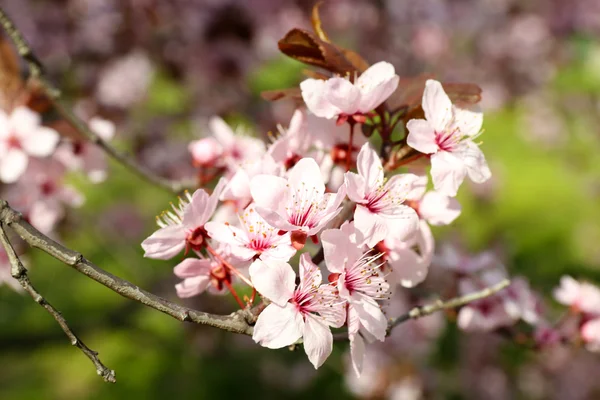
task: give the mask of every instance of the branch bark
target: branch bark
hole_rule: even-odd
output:
[[[251,335],[253,331],[253,325],[260,305],[253,309],[240,310],[229,315],[217,315],[199,311],[176,304],[144,290],[130,282],[109,273],[86,259],[82,254],[69,249],[46,236],[22,218],[21,214],[11,208],[5,200],[0,200],[0,223],[2,228],[9,227],[30,246],[40,249],[48,254],[79,272],[126,298],[136,301],[166,314],[180,321],[186,321],[211,326],[230,332]],[[26,276],[18,271],[17,276]],[[37,294],[33,299],[38,299]]]
[[[103,378],[105,382],[114,383],[116,382],[115,372],[104,365],[100,360],[97,352],[87,347],[83,341],[74,333],[61,313],[48,302],[33,286],[30,281],[26,270],[9,240],[4,223],[0,221],[0,240],[7,254],[11,267],[11,276],[16,279],[33,300],[41,306],[55,319],[70,341],[72,345],[80,349],[93,363],[99,376]]]
[[[163,189],[177,194],[186,189],[191,189],[196,186],[193,180],[187,181],[174,181],[158,176],[145,167],[139,164],[130,156],[117,150],[90,129],[88,124],[75,115],[71,108],[67,106],[62,98],[60,90],[53,86],[51,82],[45,77],[43,65],[35,55],[19,30],[0,6],[0,24],[6,33],[12,40],[20,56],[26,61],[31,78],[38,81],[42,90],[52,103],[57,112],[79,132],[91,142],[95,144],[116,161],[144,180]]]

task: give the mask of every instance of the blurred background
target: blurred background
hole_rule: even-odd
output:
[[[357,51],[372,63],[383,60],[393,63],[400,77],[432,72],[445,81],[473,82],[482,86],[485,117],[482,144],[494,176],[485,186],[463,188],[459,196],[464,212],[452,226],[434,230],[438,244],[446,240],[472,252],[493,248],[512,274],[526,276],[552,307],[551,291],[564,273],[600,283],[600,10],[598,0],[326,0],[320,10],[324,27],[335,42]],[[591,371],[600,371],[600,358],[576,348],[561,354],[537,354],[495,335],[459,333],[451,315],[439,315],[398,327],[384,348],[372,352],[373,363],[385,363],[385,373],[375,372],[359,383],[349,375],[347,345],[341,342],[325,365],[316,373],[302,351],[271,351],[255,345],[250,338],[177,321],[122,298],[35,250],[25,256],[35,286],[61,311],[79,335],[117,374],[117,385],[104,384],[88,360],[68,342],[54,321],[28,298],[0,285],[0,399],[165,399],[261,398],[526,399],[600,399],[600,384]],[[218,113],[234,124],[244,124],[262,137],[289,121],[294,105],[285,101],[270,104],[260,98],[260,91],[297,85],[304,66],[279,54],[276,42],[292,27],[309,28],[312,1],[290,0],[0,0],[46,66],[49,75],[82,115],[99,115],[117,124],[116,146],[133,152],[140,162],[162,175],[178,179],[194,173],[186,144],[206,134],[205,119]],[[154,230],[154,217],[174,199],[111,163],[107,182],[96,186],[75,173],[68,180],[86,197],[83,206],[69,211],[57,231],[61,241],[109,271],[176,302],[172,263],[143,259],[140,242]],[[226,314],[237,307],[230,297],[202,296],[182,303],[206,311]]]

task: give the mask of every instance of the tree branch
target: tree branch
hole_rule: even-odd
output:
[[[65,319],[58,310],[53,307],[32,285],[27,274],[27,270],[23,265],[10,242],[5,229],[4,223],[0,222],[0,240],[7,254],[11,267],[11,276],[16,279],[33,300],[45,309],[56,321],[69,339],[72,345],[80,349],[93,363],[99,376],[103,378],[105,382],[116,383],[115,372],[104,365],[98,357],[98,353],[85,345],[71,329]]]
[[[391,319],[388,325],[388,335],[393,328],[410,319],[417,319],[434,313],[438,311],[459,307],[467,304],[493,295],[507,287],[511,283],[507,278],[497,284],[479,291],[445,301],[439,300],[429,305],[415,307],[405,314],[393,319]]]
[[[0,6],[0,23],[6,33],[12,40],[20,56],[26,61],[30,73],[30,77],[38,81],[42,90],[52,103],[58,113],[80,133],[90,141],[98,146],[107,154],[119,163],[123,165],[132,172],[148,182],[165,190],[176,193],[180,193],[187,188],[193,188],[197,185],[192,181],[174,181],[164,178],[158,176],[144,166],[140,165],[128,155],[119,151],[106,142],[92,130],[88,126],[88,124],[75,115],[62,99],[60,90],[54,87],[50,81],[44,75],[44,67],[35,55],[21,33]]]
[[[32,247],[40,249],[86,276],[101,284],[126,298],[136,301],[162,312],[180,321],[187,321],[211,326],[231,332],[251,335],[253,330],[250,323],[254,317],[254,310],[241,310],[228,315],[216,315],[195,310],[176,304],[142,289],[137,286],[102,269],[88,260],[81,254],[67,248],[51,239],[39,231],[22,218],[21,214],[12,209],[5,200],[0,200],[0,222],[8,226],[28,244]]]

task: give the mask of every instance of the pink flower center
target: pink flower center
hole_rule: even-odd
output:
[[[7,141],[7,147],[10,149],[21,149],[22,147],[20,142],[18,138],[14,134],[10,134]]]
[[[451,152],[457,149],[458,145],[460,144],[463,139],[459,129],[455,128],[457,129],[451,130],[447,130],[440,132],[435,131],[435,141],[440,150],[445,151]]]
[[[359,292],[375,299],[380,299],[385,298],[389,287],[380,269],[382,264],[377,264],[377,260],[381,257],[381,254],[374,256],[363,255],[352,267],[346,269],[343,275],[344,285],[350,295],[355,292]]]

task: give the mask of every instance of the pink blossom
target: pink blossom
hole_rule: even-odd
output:
[[[587,282],[579,282],[571,277],[569,276],[563,276],[560,281],[560,286],[554,290],[554,298],[561,304],[569,306],[577,311],[592,315],[596,315],[600,316],[600,289],[597,287]]]
[[[387,237],[381,242],[377,244],[376,249],[385,254],[384,259],[391,270],[389,275],[390,279],[405,287],[414,287],[423,281],[427,277],[428,270],[433,258],[434,250],[434,238],[428,224],[424,220],[420,220],[416,231],[408,237],[403,239],[398,239],[395,234]]]
[[[175,286],[177,294],[180,298],[187,298],[199,295],[208,289],[213,294],[221,294],[225,293],[227,284],[231,284],[233,277],[228,269],[224,267],[221,263],[213,258],[208,259],[186,258],[174,268],[174,274],[184,280]],[[228,246],[218,246],[215,251],[231,264],[238,262],[232,256]]]
[[[391,234],[397,235],[401,238],[406,237],[417,229],[418,217],[413,209],[403,204],[410,185],[417,177],[412,174],[405,174],[395,175],[386,182],[380,158],[367,142],[361,149],[357,159],[358,174],[351,172],[346,172],[345,179],[348,197],[357,204],[354,216],[355,227],[363,236],[366,240],[366,244],[371,247]]]
[[[243,163],[255,161],[261,157],[265,152],[265,146],[262,140],[250,136],[239,128],[234,132],[228,124],[219,117],[212,117],[209,121],[209,129],[216,143],[211,141],[198,141],[190,143],[189,148],[193,155],[196,153],[201,159],[205,159],[219,155],[219,160],[223,160],[222,164],[218,162],[215,166],[224,166],[233,172]]]
[[[427,184],[428,180],[426,175],[412,175],[412,179],[407,181],[407,185],[406,204],[410,206],[416,211],[420,218],[435,226],[448,225],[454,221],[461,213],[461,206],[455,198],[447,196],[440,192],[436,191],[426,191]]]
[[[438,256],[436,258],[436,264],[441,267],[459,274],[471,274],[489,268],[499,267],[502,268],[502,266],[495,254],[491,251],[485,251],[474,255],[465,253],[456,246],[449,244],[445,244],[441,249]]]
[[[215,240],[230,246],[232,254],[238,259],[246,261],[258,258],[265,260],[273,259],[283,261],[288,261],[296,252],[291,242],[290,233],[280,235],[278,230],[269,225],[255,210],[255,206],[251,204],[246,209],[240,217],[241,228],[239,228],[228,223],[210,222],[205,225],[205,228],[211,238]]]
[[[83,170],[87,175],[91,182],[95,183],[99,183],[105,180],[107,175],[107,165],[104,151],[93,143],[86,141],[76,141],[62,144],[56,150],[55,157],[71,170]],[[109,141],[114,137],[115,131],[115,125],[110,121],[96,117],[89,120],[89,127],[105,141]]]
[[[6,192],[5,197],[10,204],[21,212],[33,226],[45,234],[49,234],[55,226],[65,215],[66,207],[80,207],[85,200],[82,194],[70,186],[64,183],[65,167],[55,159],[41,160],[32,158],[22,178]]]
[[[305,110],[301,109],[296,109],[290,121],[288,129],[284,129],[280,126],[278,127],[281,134],[269,147],[268,152],[276,162],[283,163],[289,170],[300,159],[307,154],[312,144],[313,138],[310,134],[308,119],[310,118]]]
[[[217,165],[218,161],[223,153],[223,149],[216,139],[212,137],[204,138],[189,143],[188,149],[192,156],[195,165],[201,167],[209,167]]]
[[[219,197],[226,181],[221,179],[210,196],[202,189],[196,190],[193,195],[186,193],[184,198],[180,198],[178,207],[172,204],[172,211],[167,211],[157,218],[157,223],[160,228],[141,243],[145,252],[144,257],[167,260],[180,253],[185,247],[198,250],[204,247],[207,236],[204,226],[215,212]]]
[[[484,156],[479,147],[473,140],[479,135],[483,120],[482,113],[459,108],[453,105],[440,83],[434,80],[427,80],[423,96],[422,105],[426,119],[412,119],[406,124],[409,132],[407,143],[412,147],[422,153],[431,154],[431,173],[435,189],[449,196],[455,196],[460,185],[468,173],[471,180],[477,183],[482,183],[489,179],[491,174]]]
[[[365,350],[364,337],[370,341],[375,340],[384,341],[387,327],[387,320],[377,301],[387,299],[389,294],[389,285],[380,269],[382,264],[380,260],[381,254],[375,255],[363,252],[364,244],[360,231],[354,229],[353,224],[349,223],[344,225],[339,229],[329,229],[324,231],[321,236],[324,252],[324,256],[327,268],[332,273],[328,280],[337,282],[337,287],[340,293],[340,297],[348,302],[348,327],[352,359],[355,372],[359,375],[361,370]]]
[[[270,154],[264,154],[262,157],[252,162],[248,162],[240,166],[231,177],[223,189],[220,200],[232,200],[241,210],[251,203],[252,199],[250,183],[253,177],[262,174],[278,176],[282,176],[284,172],[284,167],[280,164],[276,163]]]
[[[586,342],[586,348],[591,351],[596,352],[600,352],[600,318],[596,318],[585,322],[581,328],[581,335],[582,339]]]
[[[0,110],[0,181],[7,183],[12,183],[18,180],[24,173],[28,165],[29,157],[48,157],[54,150],[59,140],[59,136],[57,132],[52,129],[41,126],[41,117],[36,113],[24,107],[17,107],[9,116]]]
[[[268,261],[257,260],[250,267],[250,275],[256,290],[272,302],[259,316],[254,328],[253,339],[263,346],[274,349],[288,346],[303,338],[304,348],[311,363],[318,369],[332,352],[333,338],[329,327],[339,327],[344,324],[345,314],[344,302],[339,298],[336,290],[329,284],[321,285],[322,277],[319,268],[312,262],[308,253],[304,253],[299,260],[300,282],[295,288],[295,274],[291,266],[285,262],[272,260]]]
[[[360,75],[353,84],[349,79],[338,77],[331,78],[325,81],[318,79],[307,79],[300,84],[303,98],[309,110],[318,117],[330,119],[337,118],[339,122],[352,117],[358,122],[364,122],[366,114],[380,105],[396,90],[399,80],[392,65],[386,62],[380,62],[373,65]]]
[[[256,175],[251,182],[251,192],[256,204],[256,211],[272,226],[283,231],[289,231],[296,232],[298,237],[303,236],[305,241],[307,236],[315,235],[341,210],[340,205],[345,196],[345,187],[340,188],[337,193],[325,193],[325,186],[318,166],[313,158],[303,158],[289,171],[287,179],[271,175]],[[304,242],[299,237],[300,249]]]

